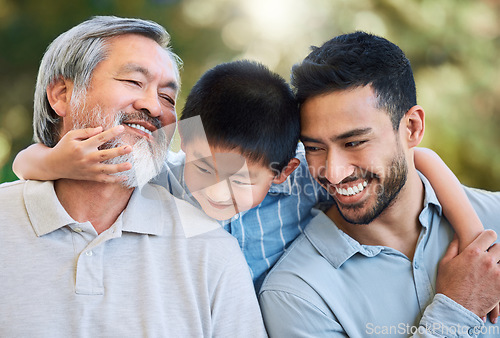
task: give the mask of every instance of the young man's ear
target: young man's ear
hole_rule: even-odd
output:
[[[284,169],[273,179],[273,183],[276,184],[280,184],[284,182],[288,177],[300,164],[300,160],[296,158],[292,158]]]
[[[73,89],[73,82],[60,77],[54,81],[47,87],[46,92],[48,101],[54,111],[57,115],[61,117],[65,117],[68,111],[70,103],[72,93]]]
[[[416,105],[410,108],[403,118],[402,123],[400,126],[401,130],[404,134],[403,136],[409,148],[415,147],[419,145],[424,135],[425,127],[425,112],[421,106]]]

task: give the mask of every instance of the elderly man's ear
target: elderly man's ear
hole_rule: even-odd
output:
[[[47,96],[48,101],[55,113],[61,117],[65,117],[69,109],[70,103],[71,98],[73,90],[73,82],[69,80],[64,79],[60,77],[49,85],[46,90]]]

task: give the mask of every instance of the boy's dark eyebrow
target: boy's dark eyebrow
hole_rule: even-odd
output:
[[[333,142],[341,140],[344,140],[353,137],[365,135],[370,133],[374,130],[370,127],[366,127],[368,128],[360,128],[351,130],[336,136],[331,137],[330,140]],[[300,139],[302,142],[323,143],[319,140],[308,136],[302,135],[301,134]]]
[[[118,74],[129,73],[137,72],[143,74],[147,79],[151,79],[152,75],[150,71],[146,68],[142,66],[135,63],[128,63],[119,69]],[[177,92],[179,87],[176,81],[170,81],[163,85],[161,86],[169,88]]]

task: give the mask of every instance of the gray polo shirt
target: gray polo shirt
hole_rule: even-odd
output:
[[[136,188],[126,209],[109,229],[98,235],[89,222],[77,223],[69,216],[57,199],[52,182],[18,181],[0,185],[0,337],[158,337],[261,336],[265,334],[249,272],[236,240],[197,209],[175,198],[159,186],[147,185],[140,191]]]

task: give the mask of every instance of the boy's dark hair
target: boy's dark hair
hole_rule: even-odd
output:
[[[248,160],[266,165],[276,172],[280,172],[295,155],[297,145],[300,133],[300,119],[297,102],[291,89],[284,79],[259,63],[246,60],[221,64],[207,71],[194,86],[188,96],[180,119],[185,120],[192,117],[200,116],[207,139],[210,145],[229,149],[236,149]],[[200,130],[189,128],[183,128],[183,123],[180,123],[180,133],[184,144],[201,135]]]
[[[400,48],[384,38],[358,31],[353,33],[338,36],[326,42],[320,47],[312,47],[312,51],[302,62],[292,68],[292,84],[296,90],[296,94],[299,104],[312,97],[336,91],[371,85],[378,100],[378,108],[385,109],[390,116],[394,130],[398,130],[400,121],[404,115],[412,106],[416,105],[416,88],[410,63]]]

